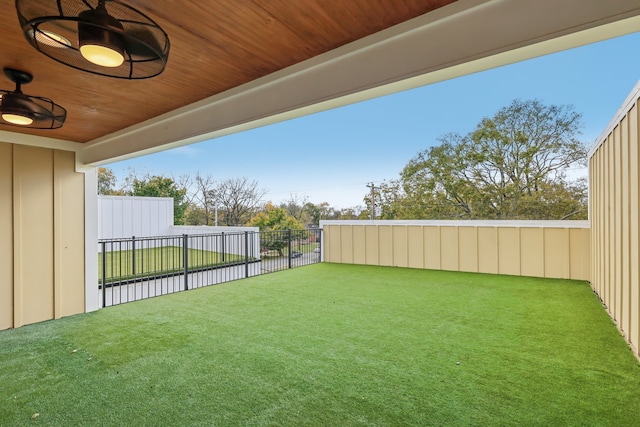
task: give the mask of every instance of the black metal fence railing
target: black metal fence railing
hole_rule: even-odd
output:
[[[149,237],[140,238],[106,239],[99,241],[98,265],[101,306],[104,307],[226,282],[272,272],[320,262],[322,229],[303,230],[286,230],[259,232],[239,232],[208,234]]]

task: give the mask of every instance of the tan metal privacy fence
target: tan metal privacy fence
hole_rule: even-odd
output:
[[[608,127],[591,150],[589,163],[590,173],[590,206],[592,251],[591,276],[592,286],[606,305],[609,313],[637,355],[640,356],[640,203],[639,193],[640,183],[638,168],[640,164],[639,108],[640,86],[636,86]]]
[[[587,221],[337,221],[324,221],[323,225],[325,242],[324,260],[328,262],[347,263],[500,274],[589,280],[590,244],[589,226]]]

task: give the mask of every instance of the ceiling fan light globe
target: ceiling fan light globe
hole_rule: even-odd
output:
[[[6,114],[2,114],[2,119],[9,123],[11,123],[17,125],[27,126],[32,124],[34,120],[30,118],[25,116],[15,114],[5,113]]]
[[[120,66],[124,62],[125,46],[125,40],[123,34],[124,29],[121,23],[115,18],[109,15],[105,9],[100,7],[94,10],[88,10],[79,14],[78,31],[78,39],[80,52],[83,57],[90,62],[99,66],[112,68]]]
[[[104,46],[87,44],[80,47],[80,51],[83,57],[88,61],[99,66],[106,67],[119,67],[124,61],[124,57],[119,51]]]

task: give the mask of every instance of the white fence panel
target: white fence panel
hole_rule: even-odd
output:
[[[114,196],[98,196],[98,209],[99,239],[128,238],[133,236],[140,237],[160,236],[174,234],[169,231],[173,224],[173,198]]]

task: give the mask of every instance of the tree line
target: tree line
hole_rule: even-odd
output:
[[[452,133],[441,137],[438,144],[420,152],[408,162],[401,172],[399,178],[383,182],[374,194],[375,206],[379,208],[379,219],[457,219],[546,220],[587,219],[588,189],[586,177],[571,178],[570,171],[585,168],[587,163],[587,148],[578,138],[582,130],[581,115],[570,106],[545,105],[538,100],[523,101],[515,99],[511,104],[501,109],[492,117],[484,117],[473,131],[463,135]],[[371,195],[366,195],[364,200],[371,207]]]
[[[588,150],[578,138],[582,129],[581,115],[570,105],[546,105],[538,100],[515,100],[490,117],[483,118],[474,130],[464,135],[453,133],[442,136],[436,144],[420,152],[409,161],[396,179],[385,181],[377,186],[373,194],[374,215],[377,219],[586,219],[588,190],[586,178],[571,178],[570,171],[586,167]],[[217,181],[212,176],[198,173],[175,178],[162,175],[138,175],[132,170],[119,188],[117,179],[109,168],[98,168],[98,194],[166,197],[174,197],[174,220],[176,224],[199,225],[254,225],[264,229],[299,229],[306,224],[318,224],[321,219],[369,219],[372,204],[371,193],[367,191],[363,198],[366,208],[358,206],[346,209],[336,209],[326,202],[311,204],[306,196],[291,195],[289,199],[277,205],[264,200],[267,191],[259,186],[257,181],[241,177]]]
[[[306,196],[291,195],[288,199],[277,205],[264,200],[267,190],[260,187],[258,182],[244,177],[230,178],[218,181],[211,176],[199,173],[175,177],[163,175],[138,174],[135,170],[130,170],[127,177],[120,183],[112,170],[104,167],[98,167],[98,194],[103,195],[141,196],[152,197],[170,197],[174,199],[174,225],[185,225],[258,226],[262,230],[302,229],[308,225],[318,225],[321,219],[357,219],[362,209],[358,207],[343,209],[334,208],[327,202],[316,204],[309,202]]]

